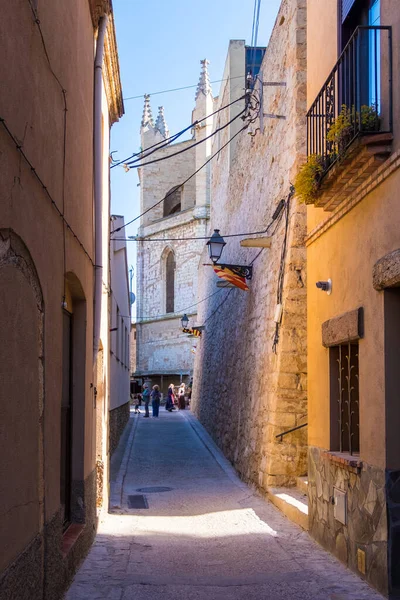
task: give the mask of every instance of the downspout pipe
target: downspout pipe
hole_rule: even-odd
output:
[[[101,314],[103,271],[102,258],[103,250],[103,221],[102,217],[103,191],[103,155],[102,112],[103,70],[104,43],[106,30],[108,22],[108,16],[104,15],[99,21],[94,68],[94,121],[93,125],[94,129],[94,166],[93,170],[94,184],[94,210],[95,232],[95,259],[94,314],[93,348],[94,356],[94,363],[96,362],[100,340]]]

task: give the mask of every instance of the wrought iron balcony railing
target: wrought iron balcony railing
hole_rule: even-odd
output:
[[[321,158],[324,176],[358,136],[380,133],[392,133],[393,110],[392,103],[392,35],[390,26],[373,26],[369,27],[358,27],[346,46],[307,114],[307,156],[315,155]]]

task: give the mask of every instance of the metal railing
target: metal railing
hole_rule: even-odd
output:
[[[359,135],[382,133],[392,133],[393,112],[392,99],[392,31],[390,26],[369,26],[357,28],[347,44],[321,90],[307,113],[307,156],[315,155],[320,157],[324,175]]]
[[[280,434],[276,435],[276,438],[281,438],[280,441],[282,442],[284,436],[295,431],[305,427],[309,424],[307,423],[303,423],[305,424],[302,424],[293,428],[283,432]]]

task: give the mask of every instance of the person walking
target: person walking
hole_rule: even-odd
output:
[[[138,393],[140,394],[137,394],[137,397],[135,405],[135,411],[134,409],[135,414],[141,414],[140,411],[139,407],[141,406],[142,398],[142,394]]]
[[[183,410],[186,408],[185,393],[185,383],[181,383],[178,393],[178,404],[179,410]]]
[[[149,417],[149,409],[150,395],[150,391],[147,383],[143,385],[143,390],[142,397],[144,401],[145,405],[145,413],[144,417]]]
[[[174,408],[175,400],[174,385],[172,382],[169,386],[168,391],[166,405],[165,407],[167,411],[171,412]]]
[[[158,417],[159,415],[159,409],[161,397],[158,385],[154,385],[152,389],[151,395],[152,403],[152,416],[154,417]]]

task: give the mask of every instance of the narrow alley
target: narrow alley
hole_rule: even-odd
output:
[[[233,469],[190,411],[170,414],[161,408],[160,419],[131,416],[129,424],[113,457],[111,477],[111,508],[109,514],[103,513],[95,542],[66,596],[66,600],[156,600],[160,599],[211,600],[217,599],[242,600],[280,599],[313,600],[374,600],[382,597],[315,543],[306,532],[290,522],[273,506],[252,492],[250,488],[239,480]],[[143,508],[129,508],[137,496],[148,505]]]

